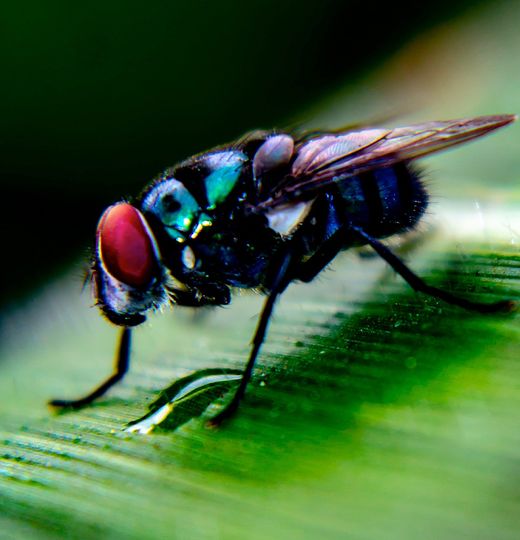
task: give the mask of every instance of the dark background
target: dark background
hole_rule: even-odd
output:
[[[0,8],[0,158],[2,249],[2,303],[21,297],[55,273],[64,270],[81,252],[87,253],[101,210],[113,201],[136,192],[161,169],[206,148],[234,138],[252,128],[280,126],[305,120],[305,110],[342,84],[353,83],[416,34],[433,25],[453,17],[480,2],[431,1],[378,3],[362,1],[302,0],[298,2],[225,0],[218,2],[152,2],[120,1],[77,3],[31,1],[6,3]]]

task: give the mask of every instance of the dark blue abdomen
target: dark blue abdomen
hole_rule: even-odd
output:
[[[341,238],[337,249],[345,249],[364,243],[356,232],[349,233],[349,225],[356,225],[372,236],[382,238],[401,233],[413,228],[424,212],[428,201],[428,197],[417,172],[404,162],[395,166],[383,168],[341,180],[326,192],[318,196],[313,203],[312,209],[303,226],[301,237],[303,244],[303,250],[307,257],[311,256],[321,249],[334,234],[341,230]]]
[[[394,166],[382,168],[349,178],[337,184],[337,192],[339,196],[335,201],[335,206],[340,207],[343,215],[350,222],[361,227],[368,233],[376,237],[385,237],[400,233],[414,227],[424,212],[428,202],[428,197],[417,172],[406,163],[401,163]]]

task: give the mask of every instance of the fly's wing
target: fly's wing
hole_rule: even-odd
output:
[[[296,155],[290,173],[279,186],[270,193],[268,197],[251,210],[255,212],[278,206],[292,200],[304,199],[312,196],[332,184],[367,171],[419,158],[461,143],[472,140],[511,123],[517,118],[513,115],[496,115],[464,119],[424,123],[393,129],[363,129],[335,135],[326,135],[301,142],[296,148]]]

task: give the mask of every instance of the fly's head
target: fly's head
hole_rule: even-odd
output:
[[[150,309],[158,307],[167,301],[167,295],[164,288],[165,274],[155,238],[147,222],[141,212],[127,202],[121,202],[109,207],[103,214],[98,224],[96,236],[96,247],[93,274],[94,293],[97,303],[105,317],[114,324],[128,327],[140,324],[146,319],[145,313]]]

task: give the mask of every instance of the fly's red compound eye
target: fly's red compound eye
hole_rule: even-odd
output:
[[[101,217],[97,230],[98,246],[98,253],[107,272],[119,281],[127,285],[135,287],[146,287],[151,281],[157,266],[157,259],[152,240],[139,211],[127,203],[120,203],[108,208]]]

